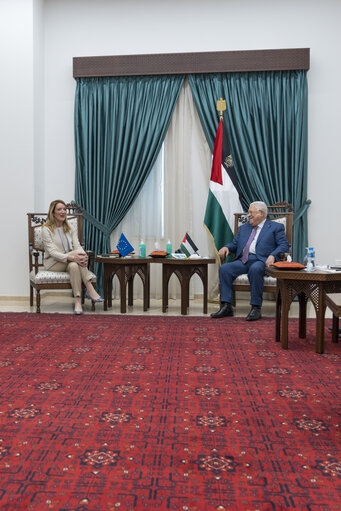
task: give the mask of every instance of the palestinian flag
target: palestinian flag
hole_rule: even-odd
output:
[[[187,232],[180,246],[181,249],[184,254],[188,257],[198,252],[198,249],[188,234]]]
[[[236,173],[233,164],[227,140],[223,135],[223,125],[221,119],[218,126],[214,148],[212,168],[210,181],[209,192],[204,220],[204,225],[208,231],[212,238],[217,258],[219,249],[226,245],[233,239],[234,225],[234,213],[243,211],[240,198],[240,193]]]

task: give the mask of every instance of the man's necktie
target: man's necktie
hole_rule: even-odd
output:
[[[242,261],[244,264],[248,261],[250,246],[255,237],[258,227],[259,226],[257,226],[253,228],[249,238],[243,250]]]

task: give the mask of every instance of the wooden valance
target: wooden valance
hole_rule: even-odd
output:
[[[212,52],[151,54],[80,57],[73,57],[73,78],[85,77],[116,76],[178,74],[233,72],[262,71],[291,70],[308,70],[310,65],[310,48],[297,48],[293,49],[280,49]]]

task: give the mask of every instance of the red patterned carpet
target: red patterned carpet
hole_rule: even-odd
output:
[[[0,313],[0,510],[76,510],[80,511],[177,510],[194,511],[255,510],[341,510],[341,409],[340,405],[341,345],[332,345],[330,333],[326,333],[326,354],[319,355],[314,352],[314,321],[308,321],[307,340],[298,340],[298,320],[291,319],[289,350],[285,351],[274,340],[274,319],[264,319],[250,324],[239,318],[216,320],[210,318],[88,315],[81,317],[68,315]]]

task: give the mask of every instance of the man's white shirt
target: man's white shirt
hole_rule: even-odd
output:
[[[249,253],[254,254],[256,253],[256,246],[257,240],[261,230],[263,227],[266,220],[265,218],[259,225],[258,223],[256,234],[250,246]]]

